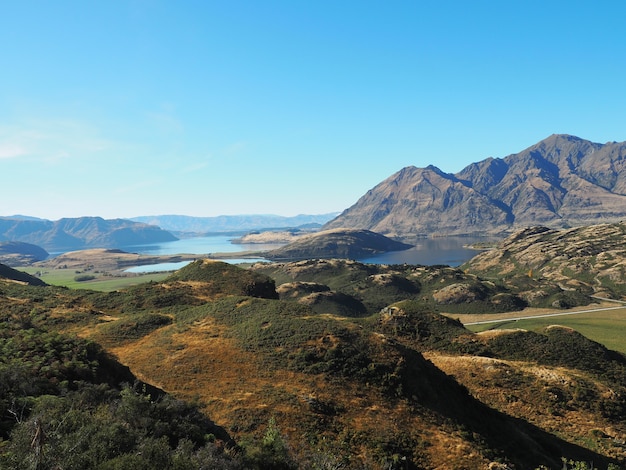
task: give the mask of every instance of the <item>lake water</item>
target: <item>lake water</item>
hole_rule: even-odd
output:
[[[123,250],[142,254],[157,255],[188,254],[208,255],[218,253],[234,253],[248,251],[264,251],[274,249],[284,245],[280,244],[234,244],[230,241],[240,237],[229,235],[216,235],[210,236],[179,239],[175,241],[145,245],[141,245],[122,247]]]
[[[455,267],[460,265],[477,255],[479,251],[465,247],[473,243],[488,241],[484,238],[474,237],[438,237],[440,238],[421,239],[411,242],[416,245],[408,250],[385,253],[366,258],[360,259],[361,262],[375,264],[408,264],[431,265],[447,265]]]
[[[421,239],[414,241],[415,247],[407,250],[382,254],[357,260],[365,263],[380,264],[407,264],[459,266],[479,253],[476,250],[465,248],[466,245],[481,241],[487,241],[483,238],[473,237],[441,237],[443,238]],[[218,253],[235,253],[249,251],[261,251],[274,249],[283,245],[277,244],[232,244],[231,240],[237,237],[224,235],[211,236],[182,239],[175,241],[139,246],[123,247],[124,251],[153,255],[196,254],[200,256]],[[128,272],[142,273],[180,269],[189,262],[180,263],[165,263],[128,268]],[[267,261],[262,258],[248,259],[239,258],[223,260],[233,264],[248,262]]]

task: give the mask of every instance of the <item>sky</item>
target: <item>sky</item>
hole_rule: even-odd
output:
[[[98,216],[109,219],[151,215],[176,214],[203,217],[243,214],[320,214],[343,211],[383,180],[407,166],[434,166],[453,174],[475,161],[518,153],[554,133],[570,134],[599,143],[626,140],[626,1],[531,0],[457,1],[404,0],[263,0],[5,0],[0,15],[0,217],[19,214],[55,220],[65,217]]]

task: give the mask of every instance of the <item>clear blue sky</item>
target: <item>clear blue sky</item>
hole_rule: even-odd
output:
[[[164,214],[211,216],[226,214],[316,214],[344,210],[375,185],[405,166],[434,165],[453,174],[472,162],[518,152],[553,133],[569,133],[595,142],[626,141],[626,1],[510,1],[228,0],[6,0],[0,10],[0,215],[22,214],[52,219],[92,215],[109,218]]]

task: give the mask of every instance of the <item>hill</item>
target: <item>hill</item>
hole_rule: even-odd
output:
[[[177,240],[174,236],[158,227],[122,219],[107,220],[97,217],[66,218],[55,221],[0,217],[0,241],[16,241],[28,243],[42,247],[49,251],[65,251],[89,248],[110,248]]]
[[[17,307],[8,311],[3,307],[0,319],[0,469],[30,468],[46,469],[59,468],[72,469],[101,468],[233,468],[237,460],[224,454],[223,443],[230,445],[232,441],[226,432],[198,411],[197,407],[175,399],[161,390],[136,378],[132,372],[96,343],[55,331]],[[5,286],[1,292],[21,292]]]
[[[599,144],[568,135],[553,135],[520,152],[503,158],[491,158],[472,164],[455,174],[448,174],[433,166],[425,168],[407,167],[388,178],[369,191],[352,206],[324,226],[325,229],[344,227],[372,230],[390,236],[412,237],[417,234],[430,235],[497,233],[532,225],[543,225],[555,228],[563,228],[605,222],[616,222],[626,217],[626,142]]]
[[[38,246],[21,242],[0,242],[0,263],[12,266],[28,265],[38,261],[45,260],[50,255],[47,251]]]
[[[52,442],[44,454],[64,458],[100,455],[121,459],[109,464],[111,468],[141,467],[137,456],[175,458],[171,453],[188,459],[237,456],[214,464],[212,468],[305,468],[511,469],[562,468],[561,458],[591,462],[600,467],[625,463],[623,442],[626,437],[626,358],[568,330],[554,327],[545,331],[476,335],[440,312],[476,303],[479,310],[491,305],[492,310],[513,308],[516,295],[506,287],[451,267],[377,266],[346,260],[312,260],[289,263],[262,263],[249,270],[220,262],[197,260],[161,282],[154,282],[111,293],[0,283],[0,309],[3,328],[13,328],[13,336],[26,329],[80,337],[62,351],[88,351],[81,341],[95,342],[126,365],[135,376],[180,400],[193,400],[219,428],[214,430],[184,421],[186,407],[125,392],[109,395],[113,400],[98,408],[84,407],[85,399],[65,391],[78,406],[72,407],[49,398],[24,403],[28,419],[14,425],[0,451],[0,468],[19,468],[7,457],[6,448],[23,463],[37,456],[35,417],[41,417]],[[42,356],[42,385],[71,388],[73,383],[55,374],[57,369],[82,364],[80,358]],[[31,368],[32,356],[6,351],[13,362],[7,372]],[[233,438],[237,446],[225,454],[206,444]],[[155,417],[179,416],[179,427],[171,427]],[[205,468],[190,459],[186,466],[167,463],[167,468]],[[6,349],[24,344],[22,337],[2,343]],[[11,398],[0,386],[0,404],[11,404]],[[106,427],[89,422],[87,417],[104,419]],[[101,428],[100,442],[87,438]],[[307,296],[331,293],[317,302]],[[115,452],[106,443],[121,443]],[[129,436],[132,446],[120,446]]]
[[[280,248],[264,253],[265,258],[273,260],[286,260],[316,258],[359,258],[389,251],[398,251],[408,249],[411,245],[395,241],[384,236],[367,230],[334,229],[301,236],[294,241]]]
[[[559,284],[566,290],[584,292],[602,297],[621,298],[626,295],[625,261],[626,257],[626,223],[615,223],[603,224],[560,230],[540,226],[521,230],[508,237],[492,249],[481,253],[461,267],[468,272],[483,276],[511,279],[527,278],[538,279],[543,278]],[[535,292],[534,296],[540,296],[540,292]]]
[[[42,286],[47,285],[43,281],[35,277],[21,271],[12,268],[3,264],[0,264],[0,281],[8,281],[22,283],[35,286]]]

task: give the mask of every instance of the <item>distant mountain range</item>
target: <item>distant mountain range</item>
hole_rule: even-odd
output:
[[[51,252],[69,251],[93,248],[117,248],[138,245],[174,241],[179,238],[169,231],[181,234],[194,234],[234,232],[279,228],[319,228],[338,214],[337,213],[318,215],[300,215],[292,217],[285,217],[274,215],[249,215],[206,217],[195,217],[180,215],[146,216],[129,219],[105,219],[97,217],[65,218],[53,221],[22,215],[0,217],[0,243],[6,242],[5,251],[12,245],[7,242],[17,242],[35,245]],[[21,248],[10,253],[21,253]]]
[[[49,251],[61,251],[76,250],[95,247],[106,248],[164,242],[178,240],[174,235],[158,227],[122,219],[107,220],[97,217],[67,218],[53,221],[17,216],[13,217],[0,217],[0,242],[8,241],[28,243],[42,247]]]
[[[367,229],[390,236],[405,237],[425,235],[441,235],[491,233],[504,233],[516,228],[537,225],[559,228],[618,221],[626,218],[626,142],[594,143],[571,135],[553,135],[521,152],[502,158],[491,158],[471,164],[456,174],[445,173],[433,165],[424,168],[406,167],[383,181],[365,194],[352,206],[324,226],[324,229],[338,228]]]
[[[205,233],[218,232],[238,232],[252,230],[270,229],[301,228],[313,226],[321,226],[336,217],[338,212],[318,215],[300,215],[289,217],[265,214],[249,215],[226,215],[211,217],[196,217],[181,215],[168,215],[142,216],[131,218],[130,220],[158,226],[165,230],[179,232]]]

